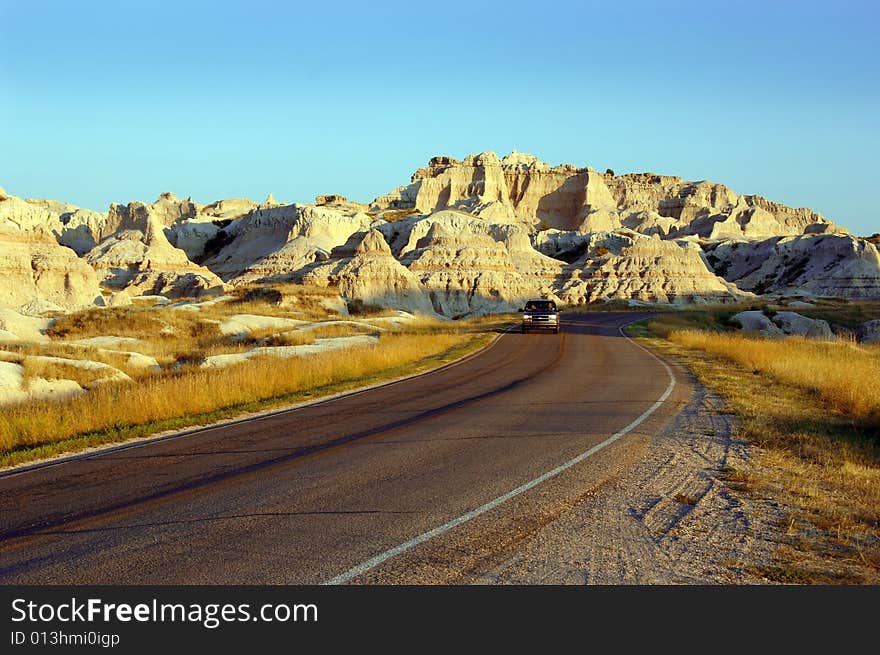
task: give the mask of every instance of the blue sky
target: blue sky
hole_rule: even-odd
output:
[[[812,207],[861,235],[880,231],[876,197],[880,104],[880,3],[791,1],[533,2],[354,3],[196,2],[53,2],[0,0],[0,184],[15,196],[56,198],[97,209],[134,199],[151,201],[166,189],[202,202],[241,195],[261,200],[271,191],[280,201],[311,201],[317,193],[339,193],[364,202],[403,183],[434,154],[460,156],[485,150],[530,152],[553,164],[565,162],[624,172],[647,171],[722,182],[741,193],[757,193],[786,204]]]

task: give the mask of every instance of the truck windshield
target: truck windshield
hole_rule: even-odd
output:
[[[550,301],[531,301],[526,304],[525,310],[530,311],[556,311],[556,307],[554,302]]]

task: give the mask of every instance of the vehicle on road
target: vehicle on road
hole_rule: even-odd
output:
[[[522,333],[527,333],[540,330],[549,330],[555,333],[559,333],[559,314],[557,306],[554,301],[547,299],[531,299],[527,301],[522,309]]]

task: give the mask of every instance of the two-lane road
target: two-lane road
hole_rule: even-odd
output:
[[[621,335],[619,327],[640,317],[634,313],[567,316],[560,335],[508,333],[480,355],[437,372],[323,403],[59,463],[0,476],[0,581],[7,583],[176,583],[311,584],[325,582],[461,582],[582,496],[610,480],[639,457],[649,437],[666,423],[691,392],[686,381],[672,378],[669,366]]]

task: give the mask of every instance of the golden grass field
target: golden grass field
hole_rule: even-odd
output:
[[[339,384],[369,381],[389,372],[403,373],[402,369],[421,362],[435,360],[440,364],[444,357],[471,341],[471,335],[463,334],[439,335],[383,334],[377,346],[284,359],[266,356],[220,369],[191,369],[144,378],[137,384],[109,383],[96,388],[86,394],[63,400],[42,400],[6,407],[0,418],[0,452],[6,453],[5,464],[14,461],[11,453],[47,444],[68,442],[73,438],[91,435],[90,444],[115,440],[115,436],[126,436],[135,428],[147,425],[164,426],[163,422],[176,420],[175,425],[182,425],[190,419],[207,420],[218,410],[236,408],[252,408],[253,403],[280,398],[292,400],[301,395],[333,388]]]
[[[752,472],[732,471],[725,472],[734,488],[779,502],[787,516],[774,565],[753,571],[756,576],[779,582],[800,583],[880,583],[880,367],[880,346],[854,343],[850,338],[827,343],[799,338],[772,339],[745,336],[726,330],[727,319],[712,312],[662,315],[633,332],[644,337],[650,346],[690,367],[702,383],[725,397],[739,418],[743,437],[758,448],[758,464]]]
[[[495,328],[510,320],[504,316],[454,322],[422,318],[410,319],[400,325],[357,323],[394,314],[386,310],[367,307],[366,314],[346,318],[329,311],[318,302],[332,293],[291,286],[285,289],[285,302],[281,305],[232,299],[197,312],[142,306],[95,309],[59,317],[49,331],[50,343],[3,343],[1,359],[23,364],[26,383],[35,378],[75,380],[88,391],[65,399],[36,399],[4,406],[0,416],[0,467],[88,447],[219,420],[275,406],[289,404],[440,366],[475,350],[492,340]],[[264,346],[302,345],[326,338],[367,334],[378,337],[377,344],[287,358],[263,355],[223,368],[205,368],[198,366],[207,356],[252,350]],[[220,334],[219,321],[241,313],[318,322],[318,326],[279,332],[277,328],[256,329],[243,337]],[[129,366],[125,354],[103,348],[81,347],[63,341],[108,335],[137,339],[119,347],[156,358],[159,371]],[[134,380],[95,383],[104,374],[60,363],[41,361],[32,355],[49,355],[108,363],[131,376]]]
[[[857,421],[880,417],[880,347],[876,345],[860,345],[847,341],[825,342],[796,337],[776,340],[750,337],[737,333],[717,333],[688,330],[678,330],[670,333],[667,338],[671,341],[687,348],[698,349],[709,354],[728,359],[755,373],[769,375],[777,380],[816,393],[831,411],[850,416]]]

